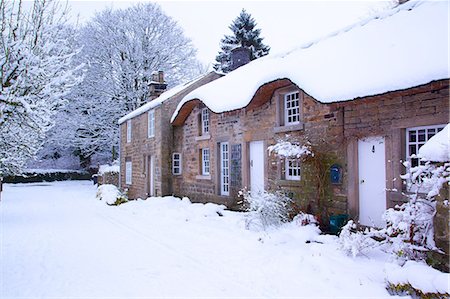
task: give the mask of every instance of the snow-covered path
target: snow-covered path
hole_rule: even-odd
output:
[[[384,256],[351,259],[339,252],[334,237],[318,236],[313,227],[298,227],[293,224],[268,233],[261,233],[245,230],[241,214],[224,211],[221,218],[216,212],[219,208],[215,205],[192,204],[171,198],[132,202],[118,207],[110,207],[95,199],[96,188],[89,182],[62,182],[53,183],[6,185],[1,204],[1,281],[0,298],[32,297],[37,298],[98,298],[102,297],[129,298],[133,297],[148,298],[178,297],[185,298],[215,298],[220,297],[261,298],[295,297],[384,298],[389,297],[384,287]]]

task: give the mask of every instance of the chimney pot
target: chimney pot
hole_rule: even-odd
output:
[[[164,72],[162,71],[158,71],[158,82],[162,84],[164,83]]]

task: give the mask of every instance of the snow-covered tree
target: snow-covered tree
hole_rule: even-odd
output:
[[[120,117],[137,108],[147,101],[149,96],[149,84],[152,80],[152,73],[159,70],[164,71],[165,80],[169,87],[197,76],[199,69],[199,64],[195,57],[196,52],[190,40],[186,38],[180,26],[163,12],[158,4],[152,3],[144,3],[122,10],[107,9],[99,13],[80,30],[78,41],[83,50],[77,58],[86,65],[86,73],[83,83],[73,90],[70,96],[70,102],[66,109],[66,114],[59,117],[69,120],[64,124],[72,128],[72,145],[80,149],[82,155],[88,157],[99,151],[110,151],[113,146],[117,146],[119,138],[117,121]]]
[[[0,79],[1,83],[0,102],[0,176],[20,173],[27,161],[35,157],[37,152],[42,146],[47,132],[54,124],[53,116],[64,103],[64,97],[80,80],[80,73],[78,68],[73,66],[74,49],[67,37],[72,34],[72,29],[66,25],[67,11],[61,7],[57,1],[47,0],[35,0],[31,8],[24,9],[22,2],[0,0],[0,24],[1,28],[0,49]]]
[[[231,52],[234,48],[243,47],[250,49],[250,61],[259,58],[268,54],[270,50],[269,46],[263,44],[263,38],[260,36],[261,30],[255,28],[257,24],[253,17],[243,9],[240,14],[232,23],[229,27],[233,34],[234,35],[225,35],[221,42],[221,49],[216,57],[216,62],[213,66],[215,70],[221,71],[226,73],[232,70],[231,67]]]

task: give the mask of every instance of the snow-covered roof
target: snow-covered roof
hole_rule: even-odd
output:
[[[198,99],[205,103],[213,112],[219,113],[247,107],[260,86],[279,79],[288,79],[319,101],[325,103],[342,101],[404,89],[428,83],[434,80],[449,78],[448,61],[448,1],[410,1],[402,5],[355,24],[319,40],[281,55],[269,55],[251,62],[217,80],[192,91],[183,98],[172,117],[173,122],[181,108],[187,102]]]
[[[119,119],[117,123],[121,124],[128,120],[146,112],[160,105],[165,101],[171,98],[189,87],[205,77],[212,72],[208,72],[208,73],[201,75],[194,79],[186,83],[180,84],[164,92],[160,96],[153,100],[136,109]]]
[[[450,161],[450,124],[447,124],[443,129],[434,136],[427,141],[419,150],[418,156],[427,161],[438,162],[446,162]]]

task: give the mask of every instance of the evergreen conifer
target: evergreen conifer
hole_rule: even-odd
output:
[[[250,61],[259,58],[268,54],[270,50],[269,46],[262,43],[263,39],[260,35],[261,29],[255,29],[257,24],[253,17],[243,9],[240,14],[232,23],[229,28],[233,33],[233,35],[226,35],[221,41],[221,50],[216,57],[216,62],[213,66],[215,70],[226,73],[231,71],[232,64],[231,63],[231,52],[233,49],[241,46],[250,49]]]

